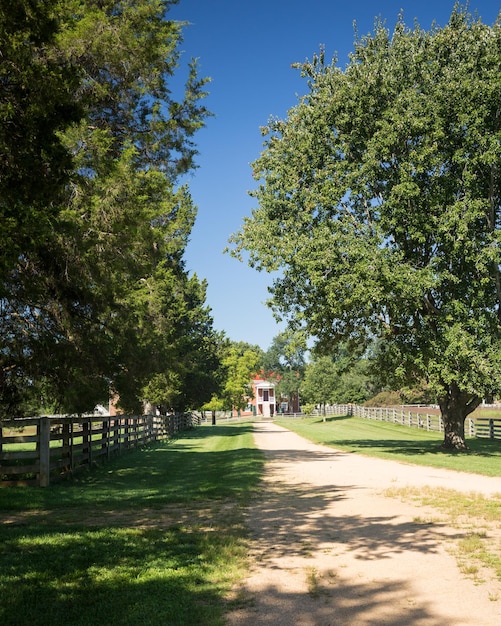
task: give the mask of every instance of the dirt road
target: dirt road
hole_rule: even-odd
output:
[[[461,572],[453,552],[457,543],[469,530],[449,527],[435,510],[404,503],[383,493],[390,488],[412,486],[448,487],[465,493],[480,492],[488,496],[501,493],[501,480],[374,459],[318,446],[272,423],[255,423],[255,442],[265,453],[267,461],[262,487],[247,515],[252,534],[251,567],[248,578],[235,591],[239,608],[228,615],[229,626],[345,626],[383,625],[388,626],[492,626],[501,624],[501,584],[492,574],[477,584]],[[493,531],[492,541],[501,541],[501,521]]]

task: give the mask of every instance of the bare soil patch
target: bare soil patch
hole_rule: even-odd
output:
[[[281,625],[294,626],[375,625],[396,626],[492,626],[501,624],[501,584],[491,571],[482,572],[482,580],[473,580],[461,572],[454,551],[459,541],[467,535],[469,529],[449,525],[444,517],[434,509],[406,502],[388,496],[389,490],[399,491],[408,487],[444,487],[468,494],[474,492],[493,497],[501,493],[501,479],[410,465],[342,452],[314,444],[272,423],[255,424],[255,442],[265,452],[267,464],[260,492],[247,511],[247,521],[252,533],[249,576],[234,590],[228,621],[230,626]],[[501,520],[487,528],[493,542],[501,542]]]

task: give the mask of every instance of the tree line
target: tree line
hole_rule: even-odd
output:
[[[308,414],[315,407],[321,409],[330,404],[355,404],[371,406],[389,406],[405,404],[436,404],[436,396],[424,380],[414,384],[396,389],[389,388],[379,369],[375,356],[380,349],[376,343],[364,351],[357,351],[344,344],[327,354],[308,349],[304,334],[284,330],[277,334],[266,351],[257,345],[227,340],[221,346],[221,359],[220,382],[217,392],[201,409],[208,411],[232,411],[249,409],[249,400],[253,397],[252,380],[259,378],[275,383],[275,400],[278,406],[284,401],[289,408],[298,404],[302,413]]]
[[[378,20],[372,34],[357,36],[348,64],[343,68],[320,52],[296,67],[307,83],[307,92],[282,120],[273,118],[264,129],[264,150],[252,166],[258,186],[251,194],[259,205],[230,239],[234,257],[246,251],[251,266],[275,273],[270,303],[277,317],[289,323],[279,359],[231,341],[214,330],[203,281],[187,271],[183,255],[197,213],[183,178],[196,167],[195,135],[211,115],[204,103],[209,79],[200,77],[195,60],[182,65],[180,46],[184,24],[169,19],[169,9],[178,0],[21,0],[0,5],[0,418],[42,411],[80,413],[113,394],[125,411],[139,411],[143,401],[180,410],[225,398],[236,406],[250,370],[279,371],[284,395],[297,388],[298,374],[304,368],[303,388],[309,385],[302,349],[312,341],[318,370],[309,383],[319,385],[321,371],[333,367],[345,386],[359,384],[346,378],[370,361],[386,389],[423,389],[439,403],[445,428],[444,448],[465,449],[464,420],[483,399],[501,394],[501,259],[500,255],[501,159],[501,20],[490,26],[457,3],[446,26],[408,27],[401,16],[392,32]],[[177,77],[185,71],[183,87]]]

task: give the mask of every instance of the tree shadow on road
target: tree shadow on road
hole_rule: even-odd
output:
[[[369,515],[336,513],[336,504],[348,498],[347,492],[352,493],[361,487],[355,485],[331,486],[327,493],[325,487],[312,488],[310,483],[292,485],[275,481],[272,485],[266,484],[265,491],[252,507],[252,525],[257,532],[256,537],[263,554],[271,554],[275,557],[306,554],[310,551],[331,544],[341,544],[359,559],[368,560],[387,558],[402,552],[434,553],[443,539],[440,523],[424,524],[418,521],[405,521],[393,515]],[[449,539],[455,536],[448,534]]]
[[[354,582],[339,575],[317,576],[313,587],[302,593],[289,592],[272,584],[263,587],[257,597],[246,589],[242,589],[230,607],[229,620],[230,625],[241,626],[286,626],[298,626],[316,624],[330,626],[341,624],[363,626],[382,624],[386,626],[402,626],[402,624],[425,624],[451,623],[447,621],[442,621],[434,608],[426,605],[417,605],[413,597],[412,589],[406,584],[390,582],[375,584],[371,582]],[[305,571],[305,578],[312,575]]]
[[[335,485],[335,464],[349,453],[338,452],[281,449],[265,452],[268,461],[267,473],[259,491],[246,515],[254,545],[250,555],[259,570],[262,566],[273,583],[264,583],[257,592],[252,578],[244,584],[230,615],[230,623],[240,626],[294,624],[343,624],[399,626],[403,624],[442,623],[435,607],[415,602],[412,577],[408,572],[395,572],[395,557],[404,553],[416,554],[414,558],[440,553],[445,538],[452,540],[462,537],[463,533],[447,528],[439,522],[427,523],[403,513],[381,512],[380,504],[367,514],[358,506],[357,497],[365,498],[364,507],[382,497],[368,492],[366,487],[355,484]],[[319,462],[318,471],[332,469],[333,483],[317,484],[302,479],[301,463]],[[346,563],[363,563],[359,579],[347,576]],[[390,576],[376,575],[381,561],[386,561]],[[290,580],[293,576],[302,578],[302,592],[290,591],[296,588]],[[277,581],[280,571],[284,571],[289,581],[281,585]]]

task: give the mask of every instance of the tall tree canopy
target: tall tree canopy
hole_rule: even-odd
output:
[[[302,374],[306,363],[306,358],[305,354],[307,350],[304,342],[304,338],[296,333],[290,333],[283,331],[278,334],[274,337],[270,346],[264,356],[263,363],[264,373],[267,374],[279,373],[293,370]]]
[[[366,359],[356,355],[352,352],[350,353],[341,345],[335,355],[313,356],[312,360],[306,366],[304,378],[301,384],[301,394],[303,401],[323,405],[327,403],[338,404],[350,403],[363,404],[370,396],[370,381],[366,373]]]
[[[437,394],[445,426],[444,448],[464,449],[464,420],[487,393],[501,392],[500,166],[501,158],[501,21],[489,27],[457,5],[446,26],[424,31],[416,24],[410,29],[400,17],[393,32],[377,22],[373,33],[357,39],[347,67],[324,63],[323,53],[299,66],[310,88],[284,120],[272,120],[263,132],[267,137],[264,151],[252,166],[259,186],[252,194],[259,205],[232,238],[234,255],[248,249],[251,266],[270,271],[282,270],[273,284],[271,305],[294,326],[303,327],[326,349],[340,340],[362,342],[379,337],[384,348],[379,365],[397,386],[425,379]]]
[[[32,248],[34,240],[45,235],[50,226],[50,221],[58,211],[58,203],[65,188],[72,165],[71,156],[62,144],[59,133],[78,120],[83,112],[77,100],[76,92],[80,81],[79,71],[66,60],[54,45],[58,28],[55,16],[57,0],[51,0],[42,3],[31,0],[19,0],[13,3],[1,3],[0,8],[0,220],[1,236],[0,259],[0,279],[15,265],[19,254]]]
[[[185,91],[174,98],[170,84],[179,67],[182,24],[168,19],[169,8],[178,0],[54,0],[51,22],[51,57],[61,70],[78,67],[78,82],[67,88],[84,116],[45,141],[44,146],[56,145],[66,155],[71,155],[72,166],[61,196],[42,197],[31,217],[33,231],[38,222],[51,224],[36,239],[36,244],[17,253],[14,266],[2,275],[0,334],[3,342],[0,352],[2,406],[5,412],[18,414],[29,387],[51,400],[58,410],[82,412],[107,397],[109,387],[118,393],[123,409],[138,409],[142,399],[152,399],[181,409],[191,402],[202,403],[211,396],[210,372],[216,365],[216,343],[209,311],[204,305],[206,285],[187,273],[182,256],[196,215],[187,187],[176,187],[180,176],[193,168],[196,149],[192,138],[210,113],[202,103],[206,79],[199,79],[195,62],[188,63]],[[13,41],[17,34],[5,29],[3,35],[17,50],[26,48],[27,39]],[[35,108],[29,121],[37,128],[41,124]],[[36,58],[37,50],[24,49],[27,60]],[[0,201],[12,206],[12,200],[4,193]],[[32,9],[41,3],[25,1]],[[188,378],[195,386],[189,391]]]
[[[334,396],[339,376],[334,360],[328,356],[321,356],[310,362],[306,368],[304,379],[301,384],[301,394],[303,401],[321,405],[323,415],[325,420],[325,405],[335,401]]]

